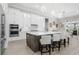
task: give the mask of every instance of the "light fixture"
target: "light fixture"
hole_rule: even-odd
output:
[[[57,12],[53,11],[51,13],[52,18],[53,16],[56,17],[56,13]]]
[[[45,6],[41,6],[41,10],[43,13],[47,13],[47,8]]]
[[[24,17],[26,17],[26,13],[24,13]]]

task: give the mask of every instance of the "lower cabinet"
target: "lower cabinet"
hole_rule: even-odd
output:
[[[40,36],[30,35],[32,34],[26,34],[26,42],[27,46],[31,48],[34,52],[39,51],[39,46],[40,44],[39,39],[40,41]]]

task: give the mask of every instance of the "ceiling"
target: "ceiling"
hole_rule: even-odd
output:
[[[36,13],[41,15],[52,16],[50,17],[55,17],[59,18],[72,16],[75,15],[79,15],[79,3],[11,3],[7,4],[11,7],[14,6],[17,8],[20,7],[18,8],[26,11],[28,8],[28,11],[31,10],[31,12]]]

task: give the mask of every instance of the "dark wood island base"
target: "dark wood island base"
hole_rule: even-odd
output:
[[[32,49],[32,51],[36,52],[39,51],[40,47],[39,49],[40,44],[40,40],[41,36],[37,36],[27,33],[26,34],[26,43],[28,47]]]

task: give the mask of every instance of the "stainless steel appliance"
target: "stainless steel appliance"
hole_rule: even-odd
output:
[[[0,54],[3,54],[5,50],[4,45],[5,47],[5,15],[3,11],[1,4],[0,7]]]
[[[10,24],[10,37],[18,37],[19,35],[19,25],[17,24]]]
[[[5,43],[6,39],[5,38],[5,15],[3,14],[1,14],[1,54],[4,54],[5,50]]]

